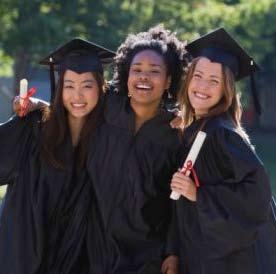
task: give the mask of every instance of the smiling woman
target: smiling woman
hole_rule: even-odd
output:
[[[107,58],[111,60],[113,53],[90,42],[78,39],[74,39],[51,54],[46,60],[59,71],[59,79],[57,89],[53,90],[53,102],[46,113],[35,111],[22,118],[14,117],[7,122],[0,125],[0,182],[8,185],[6,196],[1,218],[0,233],[0,265],[1,273],[9,274],[60,273],[87,273],[96,266],[90,261],[88,252],[86,248],[87,240],[87,231],[92,229],[91,237],[97,237],[97,242],[104,236],[97,226],[100,219],[90,179],[84,166],[87,158],[87,144],[93,137],[97,127],[101,122],[103,90],[104,86],[102,62]],[[95,253],[91,260],[98,262]]]
[[[241,107],[239,97],[235,87],[235,81],[250,75],[259,68],[254,61],[225,30],[221,28],[202,37],[186,46],[188,50],[195,57],[187,73],[187,77],[180,95],[180,105],[182,109],[184,123],[183,140],[183,156],[189,150],[194,139],[199,130],[205,131],[207,136],[193,169],[198,174],[192,179],[179,172],[174,173],[171,183],[171,188],[182,196],[175,206],[176,225],[180,244],[179,249],[181,260],[181,273],[198,274],[208,273],[217,274],[230,274],[234,273],[253,274],[265,273],[262,271],[258,272],[258,259],[255,249],[256,239],[260,229],[267,221],[269,214],[269,204],[271,197],[270,184],[265,170],[240,123],[241,115]],[[195,186],[195,178],[201,183]]]
[[[208,114],[209,109],[216,105],[220,101],[223,96],[223,91],[222,84],[223,86],[222,75],[222,67],[220,64],[211,62],[208,58],[200,58],[196,64],[194,71],[188,90],[188,95],[190,103],[194,110],[197,117]]]
[[[94,109],[98,102],[100,95],[100,87],[103,83],[97,83],[95,73],[89,72],[79,74],[71,70],[66,70],[63,77],[63,89],[62,96],[63,104],[67,112],[68,121],[70,130],[72,137],[72,142],[75,147],[78,143],[81,129],[83,126],[90,112]]]
[[[156,110],[160,102],[160,98],[162,97],[164,92],[169,88],[170,84],[171,77],[167,75],[167,69],[164,61],[162,56],[156,52],[152,50],[145,50],[136,54],[131,63],[128,80],[128,91],[129,95],[133,104],[137,103],[141,103],[152,104]]]

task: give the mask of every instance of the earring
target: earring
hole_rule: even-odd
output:
[[[168,89],[167,92],[167,97],[168,99],[172,99],[172,95],[169,91]]]
[[[129,94],[127,94],[129,98],[132,96],[130,92],[127,93]]]

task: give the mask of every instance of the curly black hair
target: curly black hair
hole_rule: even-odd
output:
[[[171,84],[168,91],[170,93],[172,101],[176,101],[178,91],[181,85],[181,81],[184,70],[188,63],[188,57],[186,57],[185,43],[180,41],[173,32],[165,29],[163,25],[158,25],[145,32],[141,32],[137,34],[130,34],[118,49],[115,57],[114,74],[112,84],[114,91],[124,95],[128,95],[128,89],[127,84],[131,62],[136,54],[141,51],[148,49],[153,50],[162,56],[166,65],[168,74],[171,78]],[[169,93],[164,93],[164,101]]]

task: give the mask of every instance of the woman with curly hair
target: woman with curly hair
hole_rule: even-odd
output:
[[[170,253],[165,248],[167,234],[171,213],[171,203],[169,199],[170,188],[169,183],[173,172],[177,169],[176,160],[176,153],[179,148],[180,142],[177,130],[170,128],[170,122],[175,116],[166,110],[168,99],[172,100],[176,99],[182,76],[183,68],[186,64],[184,44],[179,41],[174,34],[159,25],[145,32],[129,35],[124,43],[119,47],[115,59],[115,69],[112,84],[113,92],[106,96],[105,123],[98,139],[98,145],[91,149],[91,156],[88,160],[88,169],[95,185],[95,191],[102,208],[106,227],[112,250],[112,273],[160,273],[162,259]],[[164,272],[168,271],[165,263]]]

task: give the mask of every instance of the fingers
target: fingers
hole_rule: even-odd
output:
[[[180,129],[182,125],[182,118],[180,117],[176,117],[170,122],[170,126],[173,128],[177,128]]]
[[[177,256],[171,255],[164,260],[161,268],[161,272],[165,274],[178,274],[179,260]]]
[[[196,191],[197,193],[196,187],[193,181],[190,177],[186,176],[183,174],[179,172],[176,172],[173,176],[172,180],[171,181],[171,189],[176,192],[188,199],[192,201],[196,201]]]
[[[171,181],[174,182],[181,182],[186,183],[184,182],[193,183],[192,179],[189,177],[180,172],[178,172],[174,173],[174,174]]]
[[[21,108],[20,105],[20,100],[19,96],[16,96],[13,101],[13,110],[16,115],[19,115],[20,109]]]

